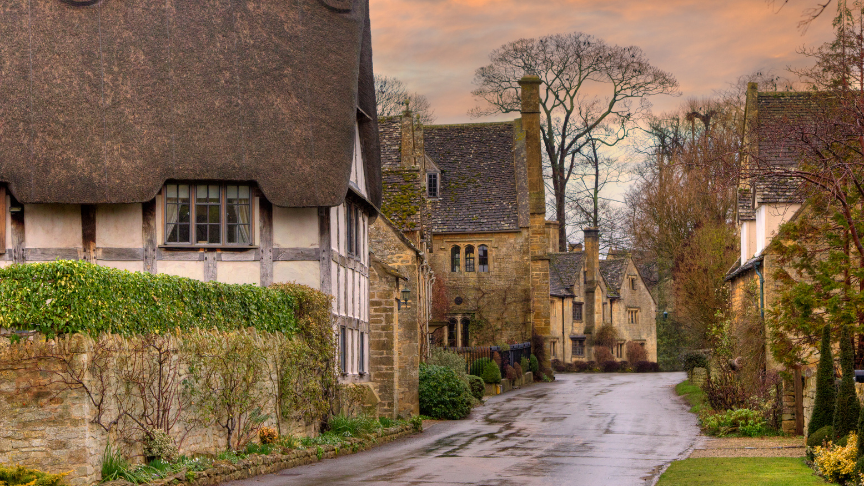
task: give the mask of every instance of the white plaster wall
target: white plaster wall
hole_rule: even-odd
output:
[[[261,273],[259,262],[231,262],[219,261],[217,264],[217,281],[230,284],[250,284],[259,285]]]
[[[82,248],[82,234],[81,211],[80,205],[62,204],[30,204],[24,206],[25,228],[25,247],[30,248]]]
[[[758,207],[756,214],[756,249],[755,253],[760,253],[771,241],[776,234],[780,226],[791,218],[800,207],[800,204],[763,204]]]
[[[158,263],[158,269],[159,273],[190,278],[202,281],[204,280],[205,270],[205,262],[201,261],[170,261],[160,260]]]
[[[276,248],[317,248],[319,244],[318,217],[317,208],[285,208],[273,206],[273,243]]]
[[[132,272],[144,272],[144,263],[141,261],[108,261],[100,260],[97,261],[98,265],[122,270],[126,270]]]
[[[291,262],[274,262],[273,275],[273,282],[280,283],[295,282],[301,284],[306,285],[315,289],[320,289],[320,263],[317,261],[295,261]]]
[[[141,204],[106,204],[96,206],[96,246],[103,248],[143,248],[143,235],[142,228],[143,220]]]
[[[361,194],[368,197],[366,189],[365,170],[363,162],[359,132],[359,128],[355,123],[355,135],[354,154],[352,163],[351,178],[350,180],[360,189]]]
[[[756,221],[742,221],[740,232],[741,232],[741,262],[742,264],[754,256],[756,252]]]

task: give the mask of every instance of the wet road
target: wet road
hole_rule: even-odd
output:
[[[653,374],[559,374],[555,382],[538,384],[489,399],[484,406],[475,408],[467,420],[435,424],[420,435],[385,445],[368,451],[230,484],[235,486],[332,485],[436,485],[440,484],[505,485],[613,485],[617,486],[653,484],[663,466],[685,454],[695,442],[698,432],[696,420],[682,400],[674,395],[674,385],[685,379],[684,373],[657,373]]]

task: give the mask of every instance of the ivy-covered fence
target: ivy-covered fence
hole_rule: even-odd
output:
[[[279,284],[268,289],[194,281],[185,278],[124,272],[82,262],[57,262],[16,266],[0,270],[0,327],[41,332],[36,339],[19,339],[17,333],[0,337],[0,461],[41,466],[53,472],[71,471],[72,483],[84,484],[97,479],[101,455],[109,440],[133,459],[146,459],[150,445],[177,447],[180,453],[210,453],[243,446],[261,426],[277,427],[281,433],[314,433],[319,425],[357,396],[339,386],[335,361],[335,336],[330,318],[330,296],[297,284]]]

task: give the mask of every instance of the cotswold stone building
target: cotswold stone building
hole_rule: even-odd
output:
[[[382,147],[383,213],[424,252],[435,277],[431,298],[432,314],[428,330],[433,345],[462,346],[523,342],[531,338],[532,329],[542,335],[549,335],[547,235],[546,231],[544,189],[540,162],[538,81],[528,80],[523,86],[523,117],[511,122],[455,125],[421,126],[408,111],[400,117],[382,118],[380,122]]]
[[[629,255],[610,252],[605,260],[599,260],[599,235],[596,229],[585,229],[585,249],[578,248],[569,253],[550,253],[550,290],[552,331],[551,346],[553,358],[566,362],[594,360],[594,345],[592,337],[601,326],[610,324],[617,331],[618,339],[611,351],[617,360],[627,360],[626,349],[627,342],[634,342],[644,347],[649,361],[657,361],[656,304],[648,287]]]
[[[266,286],[274,282],[296,281],[334,295],[333,314],[339,338],[339,363],[345,381],[369,381],[369,228],[381,199],[380,157],[373,77],[368,1],[300,0],[291,3],[256,0],[215,5],[195,2],[78,2],[50,0],[5,1],[0,22],[0,203],[0,266],[60,259],[77,259],[126,270],[177,275],[201,280]]]

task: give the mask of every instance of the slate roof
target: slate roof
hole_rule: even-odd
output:
[[[380,206],[380,159],[372,64],[369,0],[321,0],[213,2],[102,1],[89,6],[71,0],[4,0],[0,22],[0,180],[23,203],[120,203],[150,201],[168,179],[255,181],[270,201],[279,206],[339,206],[347,194],[355,139],[355,124],[359,125],[369,200]]]
[[[550,295],[561,297],[574,297],[572,290],[581,272],[584,252],[572,252],[570,253],[549,253],[550,261],[549,269],[550,281]]]
[[[607,285],[607,290],[610,297],[620,297],[620,291],[629,258],[618,258],[614,259],[601,260],[599,268],[600,273]]]
[[[755,220],[755,212],[753,208],[753,199],[751,190],[748,188],[740,188],[738,191],[738,217],[739,221]]]
[[[514,122],[500,123],[424,126],[425,152],[441,170],[440,198],[430,200],[430,226],[433,232],[443,233],[511,231],[520,230],[519,222],[516,171],[514,157],[515,134]]]

